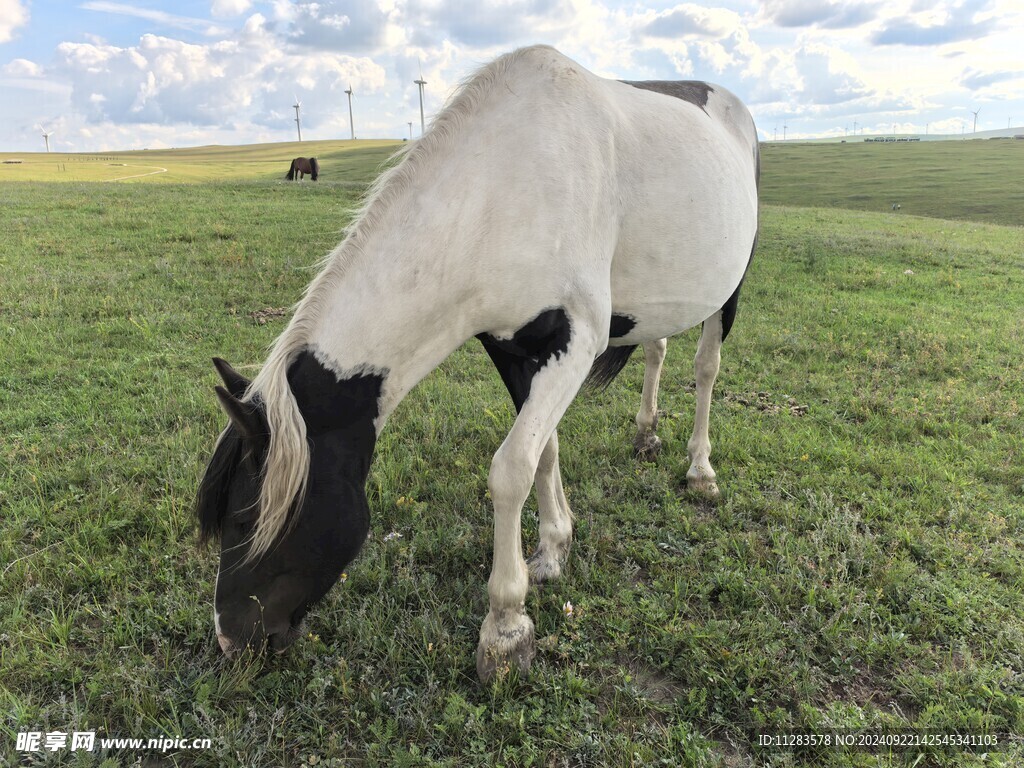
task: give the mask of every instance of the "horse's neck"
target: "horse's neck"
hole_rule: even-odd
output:
[[[375,423],[378,433],[392,410],[410,390],[476,331],[470,314],[460,311],[457,297],[452,295],[451,284],[445,280],[441,259],[428,248],[414,254],[410,243],[397,238],[379,237],[356,248],[340,245],[297,316],[307,313],[305,334],[308,348],[342,380],[366,374],[379,375],[383,380]]]

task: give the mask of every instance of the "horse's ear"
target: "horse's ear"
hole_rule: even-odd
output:
[[[242,438],[247,441],[262,446],[267,442],[269,435],[269,428],[264,415],[258,406],[250,402],[243,402],[222,387],[216,386],[215,391],[221,406],[228,416]]]
[[[215,357],[212,361],[228,392],[235,398],[241,398],[249,387],[250,382],[234,370],[228,362],[220,358]]]

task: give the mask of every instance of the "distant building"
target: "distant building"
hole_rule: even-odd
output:
[[[917,142],[921,141],[920,137],[913,137],[903,136],[899,137],[893,136],[888,136],[886,137],[869,137],[864,139],[864,143],[885,143],[908,142]]]

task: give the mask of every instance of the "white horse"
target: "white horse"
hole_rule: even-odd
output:
[[[364,490],[376,437],[404,395],[470,337],[479,337],[511,393],[519,415],[492,460],[488,483],[494,506],[494,556],[477,655],[478,674],[487,681],[501,664],[528,668],[534,653],[534,625],[523,607],[529,583],[559,577],[571,540],[573,519],[560,480],[556,426],[587,377],[610,382],[636,346],[643,343],[648,364],[643,405],[637,419],[639,449],[654,442],[656,389],[666,337],[704,323],[696,358],[697,404],[687,481],[699,493],[718,494],[709,458],[708,415],[721,344],[735,316],[739,288],[754,249],[757,231],[759,154],[755,128],[748,112],[732,94],[717,86],[693,82],[620,82],[599,78],[547,46],[517,50],[485,66],[464,85],[421,140],[408,146],[399,164],[382,175],[340,245],[330,254],[254,382],[247,382],[222,361],[215,361],[226,386],[217,393],[230,418],[200,488],[197,506],[203,537],[221,536],[221,560],[215,600],[215,624],[220,645],[227,654],[252,643],[282,650],[295,638],[307,609],[328,591],[366,538],[370,518]],[[536,484],[541,540],[528,565],[524,557],[520,523],[522,506]]]

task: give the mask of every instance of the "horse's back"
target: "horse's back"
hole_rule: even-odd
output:
[[[637,318],[633,333],[615,343],[629,343],[671,335],[699,323],[721,308],[742,281],[757,231],[758,142],[753,121],[741,101],[721,86],[693,81],[641,83],[605,82],[624,116],[618,136],[617,155],[618,184],[623,200],[623,216],[612,267],[613,310]]]
[[[601,78],[551,48],[538,46],[509,53],[481,69],[464,85],[381,186],[371,218],[353,231],[376,242],[359,244],[397,260],[407,249],[430,250],[438,256],[401,279],[411,283],[432,280],[456,297],[472,296],[465,313],[475,332],[512,332],[546,309],[589,300],[635,318],[637,334],[656,339],[700,322],[727,301],[743,274],[756,226],[752,123],[738,99],[711,85],[704,108],[684,99]],[[653,318],[645,297],[657,294],[665,317]]]

